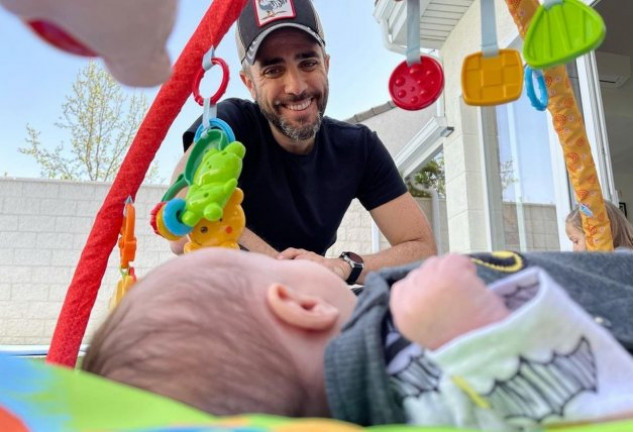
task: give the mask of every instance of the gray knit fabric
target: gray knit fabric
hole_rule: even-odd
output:
[[[374,273],[367,276],[365,289],[360,297],[357,307],[351,319],[344,327],[341,335],[328,344],[325,355],[326,387],[332,417],[365,426],[381,424],[391,424],[406,423],[406,417],[396,398],[396,394],[390,391],[389,377],[385,372],[385,363],[383,353],[384,344],[382,327],[385,315],[388,313],[390,284],[379,274]]]

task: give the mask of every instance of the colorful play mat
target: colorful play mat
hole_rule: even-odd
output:
[[[0,431],[5,432],[141,431],[258,432],[308,432],[327,431],[340,432],[364,430],[359,426],[327,419],[297,419],[260,415],[250,415],[226,418],[215,417],[166,398],[113,382],[85,372],[47,364],[42,361],[8,356],[0,354]],[[596,431],[601,432],[616,432],[633,431],[633,420],[556,429],[557,431],[580,432]],[[431,428],[400,425],[366,427],[372,431],[393,432],[434,431],[466,431],[454,428]]]

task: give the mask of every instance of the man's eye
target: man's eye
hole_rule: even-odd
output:
[[[305,69],[313,69],[318,65],[318,61],[314,60],[309,60],[302,62],[301,66]]]
[[[268,68],[263,71],[263,75],[267,77],[275,77],[280,75],[282,71],[282,69],[278,67],[271,67],[273,68]]]

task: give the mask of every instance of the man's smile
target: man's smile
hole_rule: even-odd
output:
[[[295,111],[302,111],[306,109],[312,104],[313,98],[309,98],[304,100],[300,102],[291,103],[287,104],[282,104],[283,107],[290,110]]]

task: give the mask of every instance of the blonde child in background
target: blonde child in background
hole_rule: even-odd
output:
[[[626,248],[633,249],[633,226],[626,218],[625,214],[616,206],[609,201],[605,201],[605,206],[610,222],[613,244],[614,248]],[[586,244],[584,232],[582,227],[582,223],[580,209],[576,207],[567,217],[565,222],[566,226],[565,230],[568,237],[573,245],[573,251],[577,252],[586,250]]]

